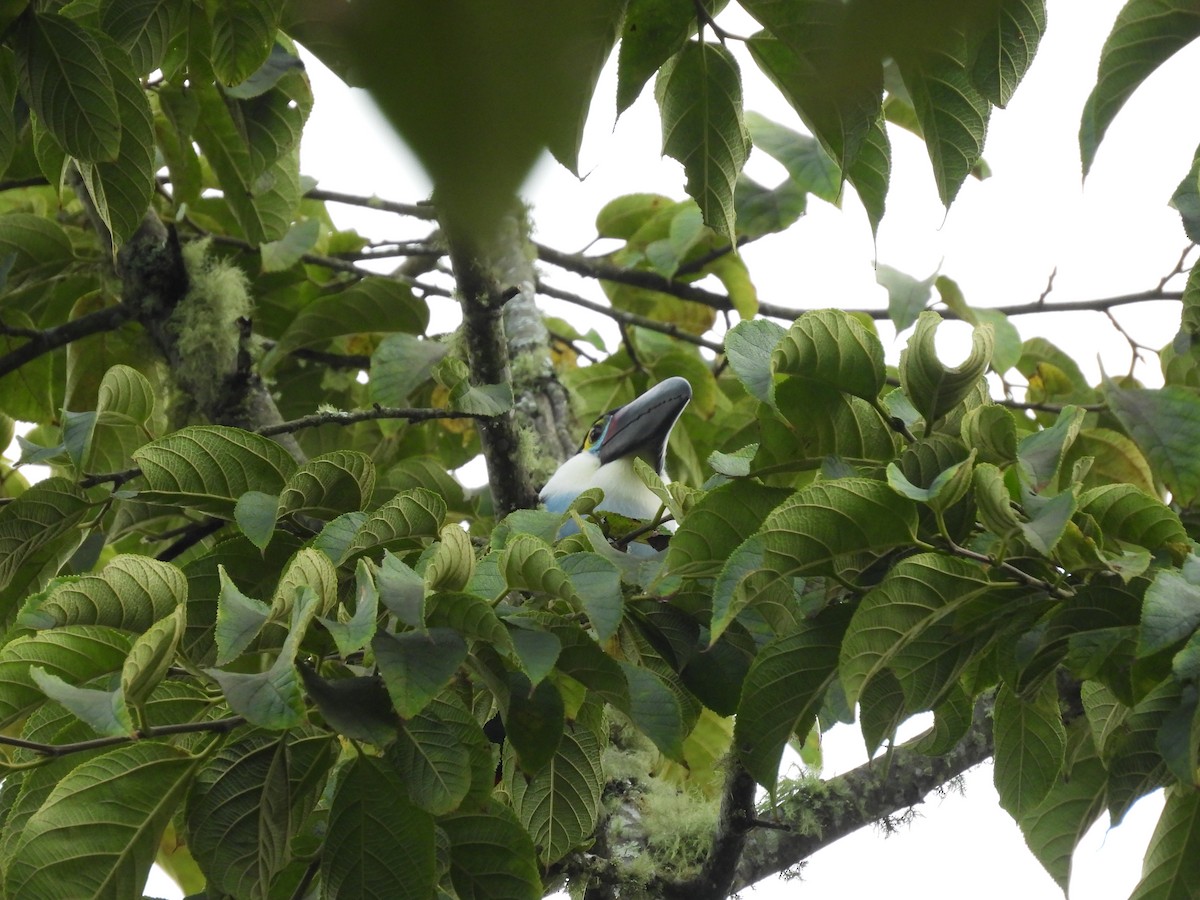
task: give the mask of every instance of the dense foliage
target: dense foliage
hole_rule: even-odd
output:
[[[718,897],[796,863],[827,840],[890,814],[994,752],[1000,797],[1047,871],[1065,888],[1074,843],[1105,809],[1118,821],[1137,799],[1164,785],[1168,795],[1136,898],[1190,897],[1200,876],[1200,518],[1200,359],[1195,278],[1183,292],[1180,335],[1161,355],[1166,387],[1087,382],[1071,359],[1046,340],[1022,340],[1002,313],[970,307],[948,279],[937,283],[942,312],[975,325],[970,356],[955,368],[938,360],[928,293],[894,297],[892,319],[912,332],[897,368],[888,368],[871,320],[832,309],[787,315],[761,304],[735,246],[794,224],[810,195],[835,200],[847,181],[879,224],[888,188],[888,122],[923,134],[944,204],[979,167],[989,112],[1010,99],[1045,30],[1044,0],[740,0],[764,30],[741,42],[717,26],[721,0],[297,3],[280,0],[12,0],[0,9],[0,401],[6,446],[18,420],[32,425],[3,471],[0,513],[0,871],[6,897],[137,897],[155,858],[196,897],[528,898],[565,884],[586,897]],[[544,148],[573,168],[595,79],[617,42],[621,110],[654,79],[666,151],[685,165],[688,200],[641,194],[613,199],[596,224],[617,250],[590,258],[527,245],[512,194]],[[671,485],[640,469],[678,528],[662,552],[643,542],[654,529],[598,513],[588,493],[564,516],[532,508],[536,489],[587,421],[671,374],[689,378],[695,396],[671,439]],[[293,38],[372,91],[435,180],[433,203],[406,205],[327,195],[300,176],[297,145],[313,100]],[[1168,56],[1200,34],[1200,15],[1184,0],[1131,0],[1114,26],[1080,130],[1085,166],[1126,97]],[[936,726],[876,769],[825,782],[777,780],[789,741],[812,762],[820,729],[856,716],[870,749],[888,745],[901,721],[931,709]],[[598,279],[625,339],[615,350],[535,312],[536,291],[587,304],[538,280],[529,256]],[[408,261],[387,277],[359,265],[382,250],[331,222],[324,203],[349,199],[427,226],[428,237],[386,248]],[[739,65],[764,70],[793,105],[810,135],[742,112]],[[429,334],[429,300],[455,291],[464,309],[460,334]],[[789,177],[769,189],[740,174],[752,145],[782,161]],[[1199,164],[1175,196],[1189,236],[1200,234]],[[473,496],[451,474],[483,452],[493,491]],[[994,376],[1028,385],[1021,400],[990,396]],[[16,463],[48,466],[52,475],[30,486]]]

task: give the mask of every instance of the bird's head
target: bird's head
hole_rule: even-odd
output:
[[[665,464],[667,442],[673,427],[691,398],[692,390],[688,381],[681,377],[671,377],[659,383],[626,405],[605,413],[598,418],[589,430],[578,454],[564,462],[543,488],[540,497],[549,510],[561,512],[583,491],[592,487],[601,487],[606,493],[600,508],[637,518],[648,518],[657,511],[660,502],[638,478],[633,467],[633,459],[640,457],[662,474]]]

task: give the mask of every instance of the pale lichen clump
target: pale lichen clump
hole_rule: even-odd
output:
[[[720,798],[681,785],[677,777],[660,777],[665,760],[651,744],[631,729],[616,728],[614,743],[603,751],[602,764],[610,790],[606,795],[605,840],[612,860],[621,868],[623,882],[649,885],[660,880],[679,882],[697,874],[709,851],[720,808]]]
[[[227,260],[210,255],[210,241],[202,240],[183,245],[182,254],[188,276],[188,290],[171,313],[168,326],[174,337],[178,357],[175,367],[175,377],[181,388],[190,395],[201,410],[211,410],[216,407],[228,381],[239,370],[239,354],[242,349],[242,332],[237,323],[249,317],[253,307],[247,277],[241,269]]]

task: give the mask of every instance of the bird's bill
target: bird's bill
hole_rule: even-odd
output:
[[[693,395],[689,381],[681,377],[671,377],[659,383],[628,404],[613,412],[600,448],[601,464],[636,454],[641,454],[661,471],[665,457],[665,450],[670,431]]]

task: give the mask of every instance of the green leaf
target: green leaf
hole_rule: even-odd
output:
[[[333,564],[325,554],[312,547],[304,547],[293,555],[286,565],[273,593],[271,603],[273,616],[280,621],[290,615],[301,592],[313,591],[317,602],[313,612],[318,614],[328,612],[335,605],[337,597],[338,574]]]
[[[1106,540],[1114,539],[1141,546],[1151,551],[1166,549],[1177,558],[1187,553],[1189,542],[1186,531],[1177,513],[1156,497],[1131,484],[1108,484],[1086,491],[1079,497],[1079,512],[1092,517]]]
[[[710,490],[690,509],[672,538],[667,557],[667,566],[673,574],[697,577],[716,574],[723,568],[730,557],[729,548],[738,546],[758,529],[769,512],[790,495],[785,490],[769,487],[750,481],[739,481]]]
[[[77,687],[35,665],[29,669],[32,679],[46,696],[59,703],[101,736],[130,736],[135,730],[121,689],[109,690]]]
[[[127,55],[119,47],[107,42],[103,45],[103,55],[112,82],[121,125],[119,151],[113,159],[76,160],[77,167],[98,215],[108,229],[114,250],[132,237],[142,221],[154,192],[155,154],[155,136],[150,106],[140,82],[130,74],[131,64]]]
[[[513,406],[514,396],[511,383],[475,385],[470,378],[466,366],[451,358],[447,358],[433,372],[434,378],[449,389],[448,399],[450,408],[457,411],[475,415],[494,416],[507,412]],[[448,373],[453,373],[450,377],[446,377]]]
[[[376,632],[371,644],[381,674],[397,711],[402,718],[409,719],[421,712],[442,689],[466,659],[467,645],[457,632],[444,628],[432,628],[425,632],[409,632],[398,634],[382,631]]]
[[[614,635],[622,619],[624,608],[624,597],[621,587],[620,573],[615,564],[595,553],[581,552],[566,555],[557,561],[568,577],[581,601],[589,622],[599,641],[604,642]]]
[[[128,702],[140,706],[162,680],[173,663],[186,625],[186,606],[180,605],[137,637],[121,670],[121,690]]]
[[[98,43],[86,29],[71,19],[55,13],[34,13],[21,19],[21,39],[13,43],[18,55],[21,92],[38,117],[69,155],[81,161],[94,162],[116,159],[121,146],[122,124],[119,106],[111,74]]]
[[[995,27],[987,31],[972,49],[970,72],[973,84],[992,104],[1002,107],[1006,105],[1031,64],[1046,28],[1045,0],[1004,0],[999,5]]]
[[[263,272],[278,272],[286,270],[301,261],[302,257],[314,248],[320,235],[321,229],[321,222],[313,217],[294,223],[280,240],[264,242],[258,246]]]
[[[865,594],[851,621],[842,645],[840,670],[848,704],[854,704],[864,686],[883,669],[892,671],[904,692],[907,711],[913,712],[934,707],[962,672],[978,646],[981,638],[956,624],[956,614],[970,603],[1001,604],[1007,595],[1004,587],[992,584],[976,564],[935,553],[921,553],[898,562],[878,586]]]
[[[37,666],[71,684],[81,684],[97,676],[120,671],[134,639],[126,633],[96,626],[72,625],[14,638],[0,650],[0,726],[5,726],[26,715],[44,700],[44,695],[34,682],[30,673],[31,667]]]
[[[735,210],[738,239],[750,240],[784,231],[797,222],[807,209],[807,194],[789,178],[772,189],[765,188],[743,173],[739,175],[735,188]],[[742,321],[751,321],[751,316],[745,315]]]
[[[752,36],[747,45],[762,70],[778,87],[812,133],[823,143],[829,154],[844,172],[851,168],[880,116],[883,79],[880,60],[852,45],[857,30],[849,19],[849,7],[837,0],[812,0],[802,3],[781,3],[774,0],[749,0],[742,6],[768,30]]]
[[[1053,426],[1036,431],[1022,438],[1017,445],[1017,457],[1023,474],[1033,490],[1038,491],[1054,486],[1056,478],[1060,473],[1064,457],[1078,435],[1084,419],[1085,411],[1076,407],[1068,406],[1061,411]]]
[[[1167,677],[1147,693],[1133,708],[1129,715],[1116,726],[1116,733],[1106,746],[1106,759],[1109,772],[1106,800],[1112,822],[1118,825],[1137,800],[1169,782],[1170,776],[1158,745],[1158,737],[1165,721],[1181,705],[1181,685],[1172,677]]]
[[[277,3],[264,3],[257,0],[219,0],[208,5],[212,23],[213,44],[211,60],[214,72],[224,85],[237,85],[254,73],[266,60],[273,45],[279,22]]]
[[[1040,804],[1019,817],[1018,823],[1033,854],[1065,893],[1069,887],[1073,851],[1088,830],[1103,812],[1107,777],[1103,763],[1092,750],[1090,754],[1077,756],[1068,773],[1061,773]]]
[[[264,551],[275,531],[276,515],[281,499],[275,495],[253,490],[245,493],[238,498],[234,510],[234,519],[240,531],[256,546]]]
[[[352,334],[384,332],[423,333],[428,325],[429,312],[426,304],[418,300],[408,286],[394,279],[379,276],[364,278],[352,286],[337,293],[325,295],[303,307],[291,322],[266,360],[266,365],[272,366],[294,350],[326,345],[332,338]]]
[[[684,736],[683,711],[677,696],[659,676],[647,669],[625,662],[619,662],[629,687],[629,714],[634,723],[659,749],[668,758],[679,761],[683,758],[683,740]]]
[[[223,191],[223,197],[246,239],[255,245],[282,238],[293,222],[300,197],[297,146],[287,148],[272,144],[272,149],[279,154],[260,172],[264,159],[253,156],[248,135],[238,127],[228,104],[237,102],[225,98],[214,85],[191,81],[191,92],[199,103],[200,113],[196,120],[195,139],[218,178]]]
[[[422,628],[425,623],[425,583],[421,576],[402,561],[386,550],[376,578],[381,601],[387,610],[397,617],[404,625],[415,628]]]
[[[467,795],[472,783],[471,746],[486,741],[477,722],[462,704],[444,695],[435,698],[419,715],[403,722],[394,744],[387,750],[386,759],[401,776],[413,803],[432,814],[441,815],[455,810]]]
[[[377,675],[349,676],[326,680],[304,662],[299,661],[297,665],[306,692],[329,727],[350,739],[386,746],[395,741],[400,721],[395,713],[385,686]]]
[[[262,896],[261,891],[289,862],[288,842],[292,828],[291,817],[293,801],[289,746],[284,736],[273,740],[260,734],[226,745],[205,761],[190,795],[186,812],[188,843],[193,856],[205,875],[210,889],[236,896]]]
[[[185,22],[187,6],[184,0],[112,0],[103,5],[100,20],[102,29],[130,54],[133,64],[132,71],[139,75],[147,75],[161,65],[171,42]]]
[[[433,896],[437,880],[434,821],[429,814],[410,804],[404,782],[393,769],[361,753],[353,760],[340,780],[331,806],[327,835],[321,858],[321,876],[324,896],[331,898],[409,898],[420,900]]]
[[[1138,488],[1147,495],[1156,496],[1158,492],[1152,471],[1141,451],[1129,438],[1119,432],[1104,428],[1082,428],[1063,460],[1069,468],[1076,460],[1088,456],[1092,457],[1093,462],[1084,479],[1084,486],[1088,488],[1115,483],[1123,483]]]
[[[299,644],[316,610],[318,603],[317,594],[310,588],[301,588],[293,608],[287,636],[276,658],[269,668],[259,673],[226,672],[216,668],[206,670],[219,684],[231,709],[244,717],[251,723],[270,730],[283,730],[295,727],[305,719],[302,692],[294,661]]]
[[[227,664],[238,657],[255,639],[269,618],[271,610],[269,605],[242,593],[228,575],[224,567],[219,565],[220,591],[217,601],[216,621],[214,635],[217,651],[216,662],[218,666]]]
[[[618,60],[617,113],[621,114],[636,100],[649,78],[676,53],[683,47],[688,37],[695,33],[697,25],[696,7],[683,0],[630,0],[625,15],[622,29]],[[706,0],[704,6],[711,15],[725,5],[724,0]]]
[[[1130,900],[1164,900],[1187,897],[1200,877],[1200,794],[1185,785],[1168,789],[1164,808],[1149,844],[1144,861],[1141,879],[1131,895]]]
[[[1080,143],[1084,175],[1088,172],[1107,129],[1128,98],[1161,64],[1200,35],[1200,11],[1187,0],[1129,0],[1119,14],[1101,53],[1097,81],[1084,107],[1080,128]]]
[[[853,317],[838,310],[827,309],[808,312],[800,316],[777,345],[771,358],[775,375],[793,376],[817,382],[872,403],[876,400],[886,380],[882,346],[876,336]]]
[[[662,117],[663,153],[682,162],[687,178],[686,190],[700,207],[705,223],[719,235],[732,239],[735,229],[733,197],[737,177],[745,163],[750,147],[743,119],[740,72],[733,57],[723,46],[707,43],[689,42],[659,70],[655,91]]]
[[[11,50],[6,48],[0,55],[0,175],[7,170],[13,159],[18,142],[17,125],[13,112],[17,89],[17,76],[14,56]]]
[[[404,333],[395,333],[385,336],[371,357],[371,379],[369,385],[372,400],[382,405],[402,406],[419,387],[428,382],[437,364],[444,359],[449,349],[446,344]]]
[[[413,546],[416,539],[424,537],[437,537],[446,514],[446,503],[437,495],[423,488],[416,488],[400,492],[371,514],[359,529],[342,558],[342,562],[377,548],[394,549]]]
[[[898,332],[906,330],[916,321],[920,313],[928,307],[932,296],[931,289],[938,277],[936,273],[923,280],[919,280],[890,266],[879,264],[876,268],[876,281],[888,292],[888,314]]]
[[[510,203],[539,153],[547,147],[568,161],[602,61],[615,38],[624,4],[593,0],[565,4],[550,0],[536,0],[517,16],[507,7],[475,5],[468,12],[445,5],[408,1],[355,7],[342,16],[326,16],[312,27],[314,46],[306,29],[295,37],[312,47],[342,74],[352,65],[357,83],[367,88],[430,175],[440,214],[458,222],[466,232],[493,234],[492,223],[511,211]],[[401,53],[394,52],[396,34],[422,35]],[[513,58],[525,63],[513,67]]]
[[[837,164],[829,157],[816,139],[800,133],[772,121],[757,113],[747,113],[745,120],[754,147],[761,150],[784,166],[791,180],[804,190],[830,203],[837,203],[841,194],[841,172]]]
[[[1200,559],[1192,555],[1181,571],[1165,568],[1159,571],[1145,593],[1138,644],[1138,657],[1145,657],[1172,646],[1190,636],[1200,625]]]
[[[519,765],[526,774],[533,775],[542,770],[554,756],[563,735],[565,716],[564,702],[561,693],[552,681],[542,680],[535,687],[523,672],[508,672],[508,684],[510,693],[507,711],[503,718],[507,738],[516,754]]]
[[[529,779],[509,766],[505,771],[503,783],[512,800],[513,809],[539,849],[539,858],[543,865],[550,865],[581,845],[594,832],[599,812],[604,773],[600,764],[601,747],[595,733],[585,728],[579,727],[564,732],[552,761]]]
[[[928,488],[921,488],[911,483],[895,463],[889,463],[887,469],[888,483],[900,494],[918,502],[926,503],[937,512],[943,512],[962,498],[971,485],[975,453],[973,449],[969,457],[949,467],[938,474]]]
[[[379,595],[372,572],[366,561],[360,558],[357,563],[356,574],[355,608],[353,614],[345,614],[337,620],[322,618],[318,619],[332,635],[342,657],[347,657],[365,647],[375,635]]]
[[[884,483],[865,479],[848,478],[812,484],[792,495],[767,516],[762,527],[764,568],[783,579],[809,574],[835,574],[846,562],[846,557],[864,551],[883,553],[890,548],[911,542],[916,531],[917,507],[910,501],[899,496]]]
[[[134,453],[134,459],[141,468],[147,487],[139,491],[138,498],[146,502],[194,509],[224,518],[232,518],[239,498],[249,490],[278,494],[296,468],[296,463],[281,445],[265,437],[227,426],[190,426],[147,444]]]
[[[915,331],[901,355],[899,367],[901,386],[905,394],[924,418],[928,427],[951,411],[970,395],[991,362],[993,347],[993,331],[989,328],[976,328],[972,333],[972,349],[970,355],[958,367],[947,367],[938,360],[934,342],[935,331],[942,320],[935,312],[927,311],[920,314]]]
[[[188,593],[186,579],[182,571],[173,565],[148,557],[123,554],[114,557],[100,572],[62,583],[48,592],[40,601],[22,611],[17,621],[26,627],[51,628],[71,624],[89,624],[142,632],[186,601]]]
[[[450,877],[459,900],[540,900],[543,892],[536,851],[529,833],[520,823],[511,808],[490,797],[481,808],[461,811],[439,819],[438,824],[450,840]]]
[[[69,771],[25,825],[5,876],[5,889],[9,896],[44,897],[59,895],[68,883],[76,896],[101,897],[139,897],[163,835],[201,760],[170,745],[142,740],[88,760]],[[87,857],[87,865],[79,865],[80,857]]]
[[[157,389],[142,373],[126,365],[118,364],[110,367],[104,372],[97,391],[95,427],[92,434],[89,452],[83,464],[83,471],[114,472],[132,468],[132,453],[154,434],[158,424],[155,412]]]
[[[762,647],[752,664],[743,684],[734,727],[734,739],[739,759],[756,781],[773,793],[784,749],[792,734],[805,735],[813,727],[827,690],[837,679],[838,652],[852,609],[847,605],[829,607],[815,618],[804,622],[796,632],[778,637]]]
[[[1077,502],[1075,492],[1068,491],[1048,498],[1031,494],[1025,497],[1025,509],[1030,521],[1020,524],[1021,532],[1032,548],[1045,555],[1051,554],[1062,538],[1076,510]]]
[[[523,671],[535,687],[551,672],[561,651],[561,643],[555,634],[536,627],[519,616],[510,616],[507,620],[511,626],[508,631],[509,639],[515,657]]]
[[[1194,452],[1200,438],[1200,397],[1187,388],[1171,385],[1158,389],[1122,389],[1109,382],[1104,389],[1104,397],[1110,409],[1144,454],[1155,474],[1162,479],[1178,504],[1187,508],[1200,496],[1200,456]]]
[[[456,591],[464,589],[470,581],[475,568],[475,550],[467,533],[458,523],[444,526],[439,533],[440,540],[433,546],[432,553],[427,559],[424,579],[431,590]]]
[[[71,240],[63,229],[52,220],[28,213],[10,212],[0,216],[0,257],[13,255],[13,261],[8,273],[8,283],[11,287],[27,279],[34,280],[49,274],[58,274],[74,261],[75,255]]]
[[[518,534],[512,538],[501,553],[499,565],[506,584],[510,590],[529,591],[563,599],[575,605],[580,603],[570,579],[554,557],[553,551],[549,545],[531,535]]]
[[[774,386],[772,366],[773,351],[787,332],[777,324],[765,318],[740,322],[730,330],[726,337],[725,346],[726,357],[730,366],[750,395],[762,402],[774,405]]]
[[[256,71],[244,81],[233,87],[225,87],[224,92],[227,96],[242,100],[247,100],[262,96],[276,86],[290,71],[304,68],[303,60],[291,49],[285,46],[276,38],[268,57]]]
[[[337,450],[311,458],[291,475],[279,497],[279,514],[305,515],[329,521],[346,512],[361,510],[370,503],[376,482],[376,469],[370,457],[363,452],[348,450]]]
[[[896,54],[896,62],[912,101],[933,166],[935,179],[943,205],[949,207],[967,176],[971,174],[981,158],[991,108],[987,99],[979,92],[966,68],[968,53],[965,40],[957,35],[936,47],[928,47],[922,52]]]
[[[1063,766],[1066,741],[1056,686],[1052,679],[1045,682],[1042,688],[1034,697],[1025,700],[1015,695],[1006,685],[998,693],[994,712],[996,744],[995,782],[1002,807],[1018,820],[1032,812],[1047,796],[1058,779]]]
[[[35,582],[44,566],[57,556],[62,557],[74,550],[80,538],[73,532],[91,508],[86,496],[69,478],[53,477],[32,486],[14,500],[0,507],[0,620],[10,621],[15,603],[30,589],[36,589]]]
[[[612,4],[600,2],[583,7],[577,27],[562,37],[562,43],[569,45],[572,55],[571,75],[561,86],[564,102],[570,112],[551,124],[546,140],[547,148],[562,165],[573,174],[580,178],[579,158],[588,112],[602,70],[612,50],[621,27],[625,3]]]

